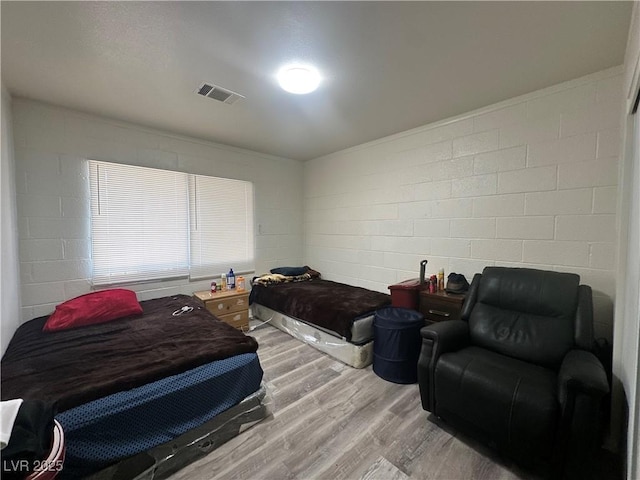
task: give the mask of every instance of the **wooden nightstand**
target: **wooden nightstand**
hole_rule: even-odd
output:
[[[465,296],[464,294],[450,294],[445,292],[429,293],[426,289],[419,292],[419,311],[424,314],[426,323],[431,323],[446,320],[460,320],[462,307]]]
[[[245,290],[240,292],[234,290],[212,293],[209,291],[194,292],[194,297],[203,302],[206,309],[215,315],[216,317],[232,326],[245,332],[249,330],[249,316],[248,312],[249,300],[249,292]]]

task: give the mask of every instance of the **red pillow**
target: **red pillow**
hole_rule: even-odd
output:
[[[142,314],[143,310],[138,301],[135,292],[125,289],[111,289],[94,292],[77,297],[56,306],[54,313],[48,319],[42,331],[53,331],[101,323],[136,314]]]

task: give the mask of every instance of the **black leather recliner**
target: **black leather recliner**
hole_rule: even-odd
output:
[[[422,406],[456,428],[505,453],[524,466],[533,467],[554,477],[584,478],[589,459],[598,445],[599,433],[600,402],[609,389],[603,366],[593,353],[593,311],[591,287],[579,284],[580,278],[575,274],[518,268],[486,267],[482,274],[475,275],[463,306],[462,320],[441,322],[422,328],[422,347],[418,365],[418,377]]]

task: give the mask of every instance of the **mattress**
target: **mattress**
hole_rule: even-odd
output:
[[[352,323],[348,327],[348,336],[341,336],[337,333],[331,330],[321,327],[322,326],[308,324],[318,330],[356,345],[363,345],[373,340],[373,324],[375,313],[371,313],[354,319]],[[303,320],[295,319],[304,323],[308,323]],[[350,341],[346,339],[350,337]]]
[[[57,419],[66,432],[67,460],[60,478],[76,478],[101,469],[110,464],[164,444],[174,445],[174,440],[195,431],[203,433],[199,426],[226,414],[244,399],[259,389],[263,373],[257,355],[257,341],[216,318],[188,295],[175,295],[141,302],[144,315],[126,317],[108,322],[55,332],[42,332],[47,316],[32,320],[18,327],[2,359],[2,399],[30,398],[53,402],[58,406]],[[184,306],[193,308],[180,316],[174,316],[173,312],[184,310]],[[132,478],[120,475],[115,478]]]
[[[255,302],[251,306],[253,318],[267,323],[283,331],[346,364],[355,368],[364,368],[371,364],[373,359],[373,340],[363,344],[357,345],[338,337],[333,333],[329,333],[300,320],[277,311]]]
[[[366,316],[355,319],[351,327],[351,341],[349,342],[357,345],[367,343],[373,339],[373,323],[375,314],[371,314]]]
[[[391,300],[389,295],[359,287],[321,279],[314,279],[306,281],[265,285],[255,283],[251,291],[250,304],[256,303],[286,315],[296,320],[305,322],[323,331],[355,344],[366,343],[373,338],[371,325],[375,311],[389,305]]]
[[[355,345],[363,345],[373,340],[373,323],[375,315],[376,314],[372,313],[355,319],[349,327],[348,336],[351,340],[347,340],[347,336],[341,336],[335,332],[317,325],[313,325],[289,315],[284,315],[291,319],[294,319],[299,322],[306,323],[316,330],[327,334],[336,338]]]
[[[66,437],[67,453],[63,478],[80,478],[110,464],[170,441],[212,419],[217,415],[239,403],[245,398],[259,389],[263,374],[257,355],[253,352],[215,361],[195,368],[181,374],[170,376],[142,386],[110,395],[60,413],[55,417],[63,427]]]
[[[256,353],[258,346],[255,340],[214,317],[201,303],[188,296],[178,295],[140,302],[145,314],[98,324],[54,332],[41,331],[48,317],[42,317],[26,322],[17,329],[2,359],[1,398],[5,400],[15,398],[36,399],[55,402],[61,412],[119,392],[142,386],[169,376],[180,374],[207,363],[246,353]],[[172,316],[174,312],[186,306],[194,309],[180,316]]]
[[[243,432],[273,413],[273,400],[263,383],[259,390],[250,395],[238,404],[223,412],[204,424],[168,442],[123,460],[87,477],[86,480],[158,480],[166,478],[175,472],[209,453],[232,438]]]

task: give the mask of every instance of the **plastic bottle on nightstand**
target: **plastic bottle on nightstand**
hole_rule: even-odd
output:
[[[444,280],[444,269],[442,268],[438,271],[437,278],[437,291],[444,291],[445,287]]]
[[[232,268],[231,268],[227,276],[227,288],[230,290],[235,288],[235,275]]]
[[[227,278],[225,274],[222,274],[220,280],[220,285],[221,291],[226,291],[227,289]]]

